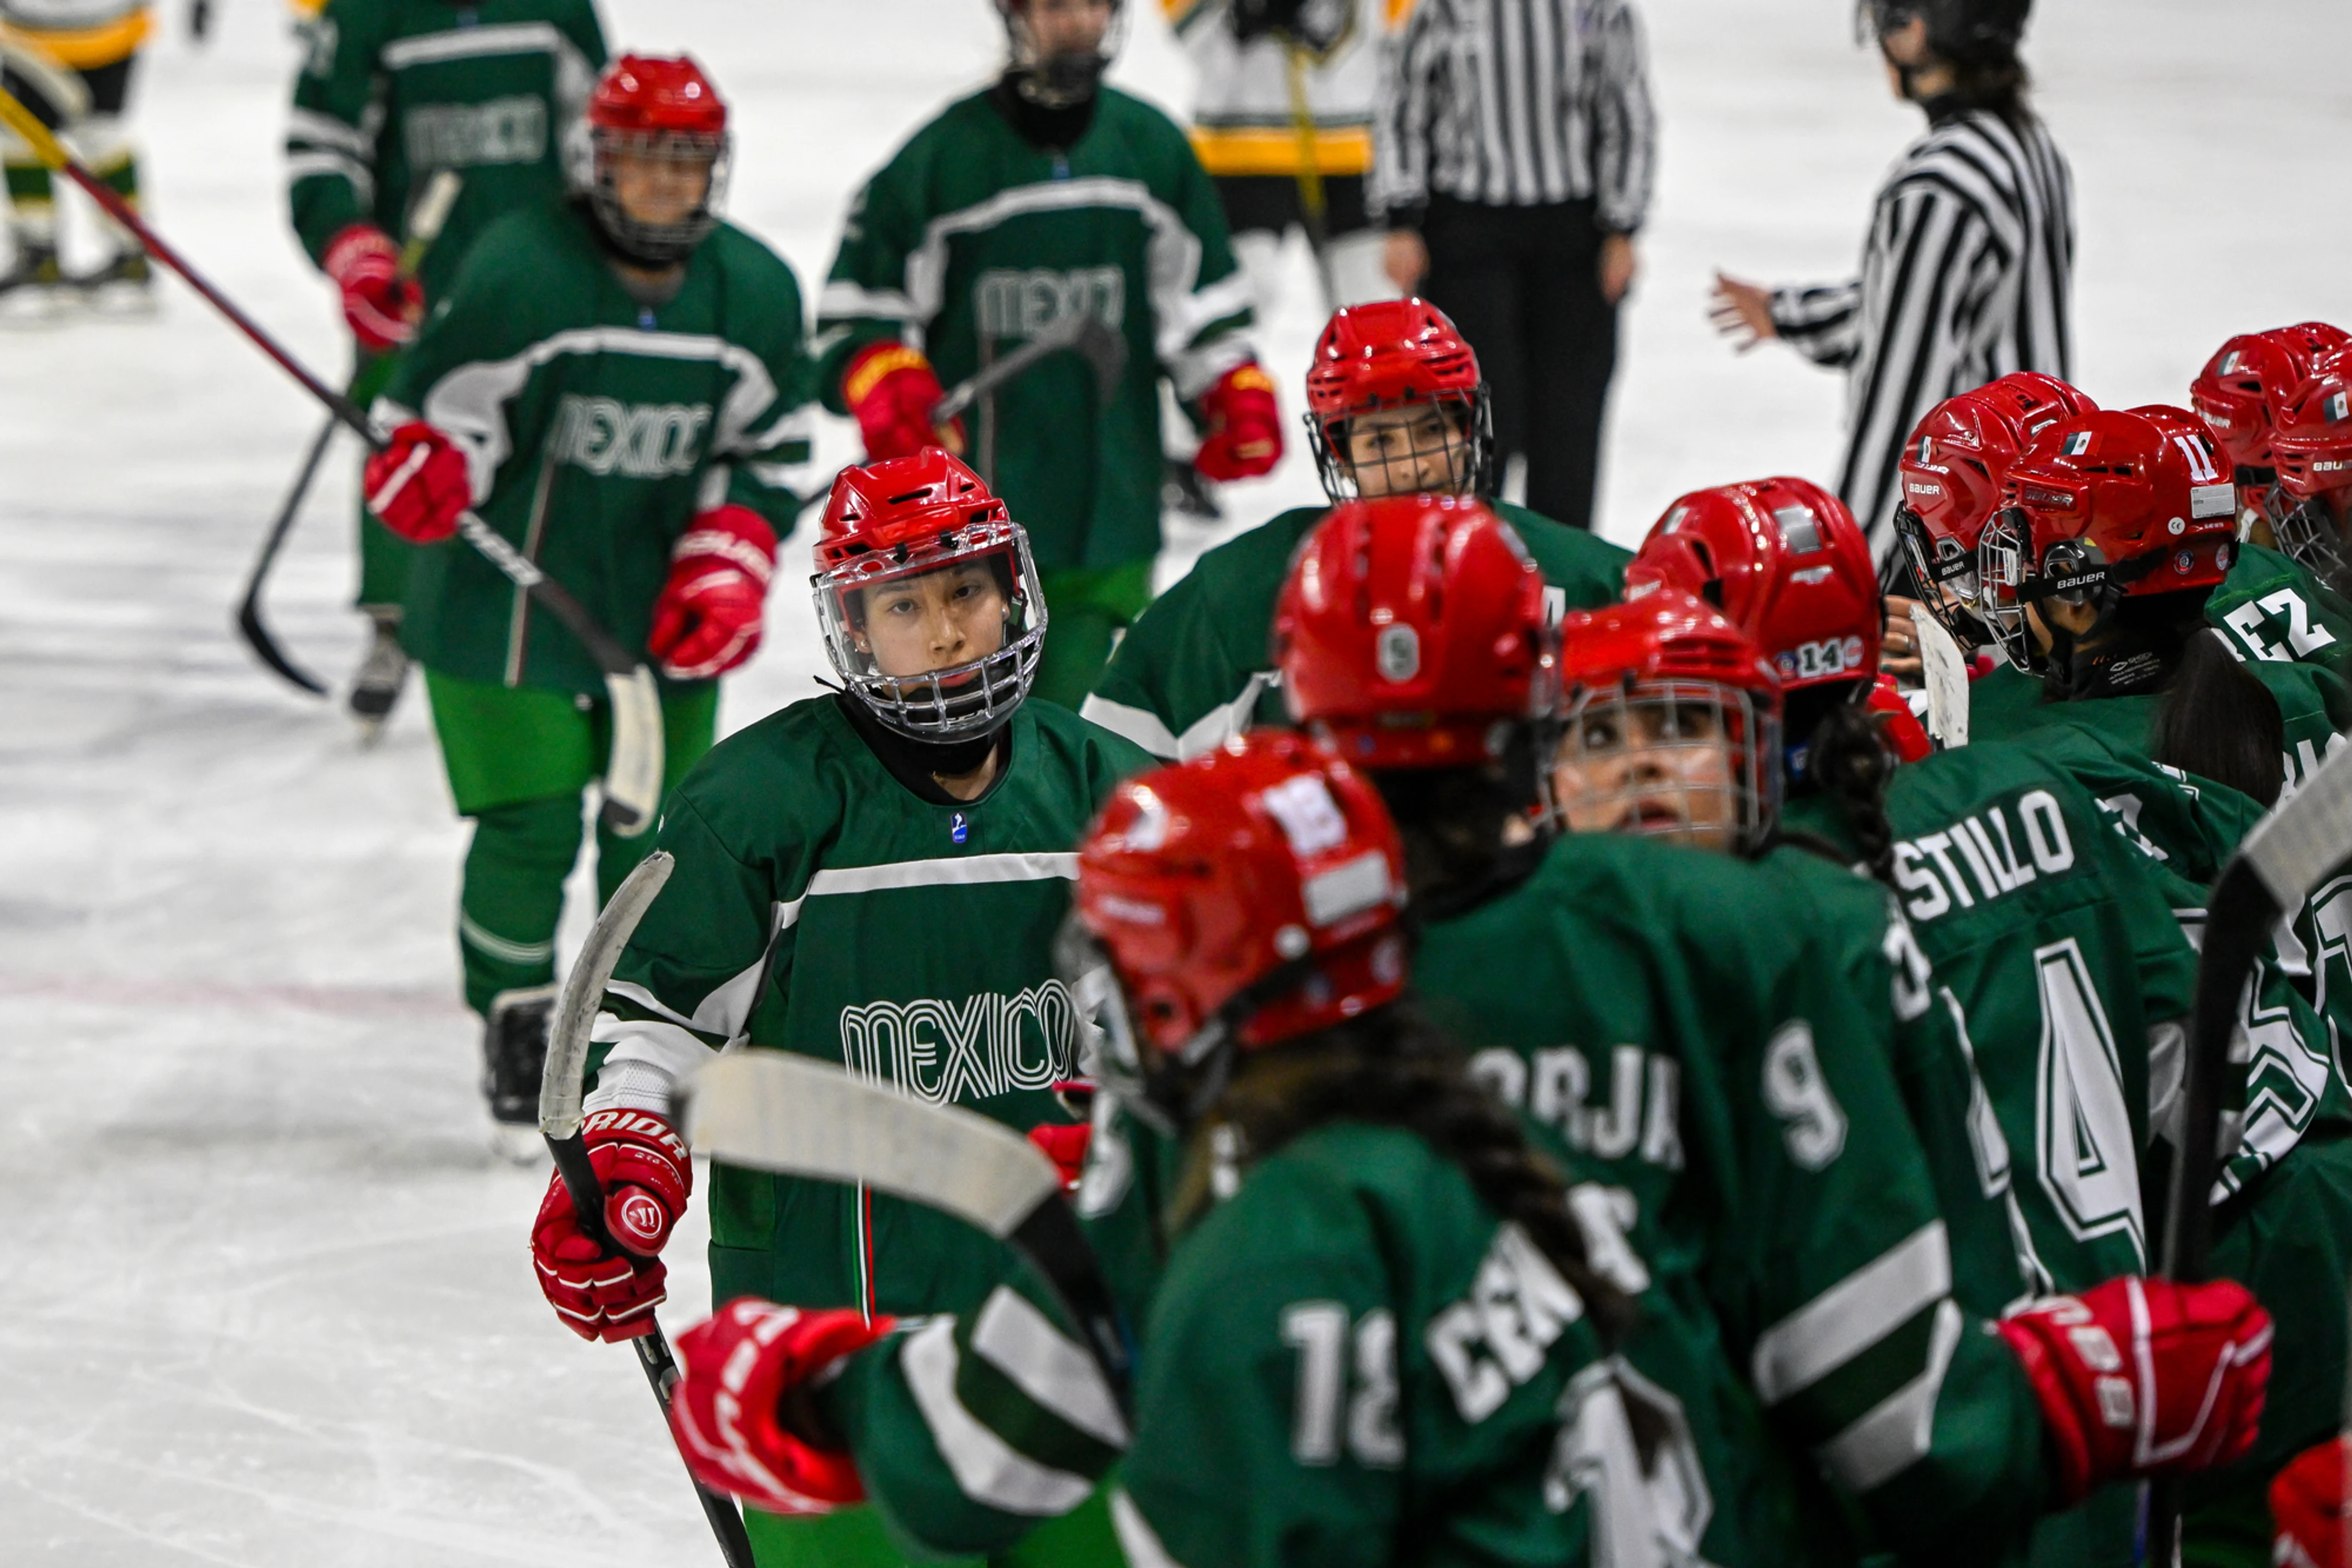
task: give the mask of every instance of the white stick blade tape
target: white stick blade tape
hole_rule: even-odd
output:
[[[668,879],[676,861],[667,850],[650,853],[627,877],[594,922],[587,941],[565,981],[551,1028],[540,1097],[540,1126],[544,1132],[561,1139],[579,1131],[583,1082],[593,1025],[614,966],[644,915]]]
[[[1967,668],[1956,643],[1942,624],[1922,606],[1911,618],[1922,660],[1925,688],[1928,699],[1927,722],[1931,734],[1946,750],[1968,745],[1969,737],[1970,695]]]
[[[724,1163],[778,1173],[857,1184],[956,1215],[1002,1239],[1061,1184],[1052,1162],[1020,1134],[971,1111],[924,1102],[814,1059],[781,1051],[753,1050],[719,1057],[691,1080],[685,1131],[693,1150]]]
[[[2352,854],[2352,743],[2336,749],[2326,762],[2249,832],[2240,849],[2284,910],[2292,910],[2303,904],[2322,879]]]
[[[651,670],[641,664],[626,677],[606,675],[612,713],[613,739],[604,787],[607,798],[635,813],[631,826],[613,829],[619,837],[635,838],[653,829],[663,793],[665,743],[659,695]]]

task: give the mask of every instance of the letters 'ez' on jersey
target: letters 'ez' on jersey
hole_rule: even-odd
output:
[[[809,443],[808,378],[800,295],[789,266],[757,239],[724,223],[688,257],[677,295],[656,309],[626,292],[579,204],[549,202],[509,215],[485,234],[404,355],[374,416],[385,426],[420,416],[450,436],[469,460],[475,506],[485,521],[555,578],[626,647],[642,649],[675,544],[698,512],[731,502],[760,511],[782,537],[793,527]],[[604,690],[601,671],[577,641],[476,552],[453,544],[417,551],[411,567],[404,643],[427,667],[465,679],[594,694]]]
[[[1009,721],[1009,750],[992,790],[971,804],[921,800],[884,766],[833,696],[797,702],[721,742],[672,795],[658,842],[677,865],[616,966],[593,1038],[610,1045],[590,1105],[656,1103],[712,1049],[737,1041],[816,1057],[934,1103],[963,1105],[1018,1129],[1064,1120],[1050,1086],[1076,1073],[1077,1015],[1052,964],[1052,942],[1067,910],[1078,838],[1111,785],[1149,761],[1124,742],[1049,703],[1027,703]],[[716,1299],[751,1293],[804,1306],[859,1306],[892,1314],[970,1309],[1002,1270],[1004,1252],[982,1234],[919,1206],[830,1184],[718,1167],[710,1184]]]
[[[397,238],[404,235],[412,202],[434,172],[449,168],[464,177],[460,195],[419,274],[428,300],[438,299],[478,237],[502,214],[559,196],[564,189],[563,141],[607,59],[604,38],[590,0],[487,0],[460,8],[442,0],[334,0],[302,26],[304,50],[286,140],[290,206],[295,228],[309,254],[317,261],[338,232],[353,222],[371,221]]]
[[[867,342],[905,338],[919,344],[950,386],[1077,311],[1093,311],[1127,340],[1127,365],[1107,405],[1099,404],[1091,369],[1076,354],[1051,354],[968,415],[971,460],[1028,531],[1040,572],[1115,567],[1150,558],[1158,550],[1162,452],[1158,384],[1163,373],[1187,403],[1251,356],[1249,285],[1234,263],[1219,199],[1181,130],[1150,106],[1109,88],[1100,90],[1090,126],[1066,152],[1049,152],[1023,140],[984,92],[956,102],[914,135],[857,195],[819,309],[820,384],[828,405],[842,413],[840,378],[849,358]]]
[[[1129,628],[1081,712],[1165,760],[1186,760],[1254,727],[1288,725],[1271,653],[1272,623],[1280,591],[1299,544],[1328,514],[1328,507],[1290,510],[1208,552]],[[1629,552],[1507,502],[1489,504],[1519,537],[1544,576],[1548,614],[1555,619],[1567,610],[1600,608],[1621,596]]]
[[[2205,616],[2242,661],[2312,663],[2342,676],[2352,655],[2352,605],[2288,555],[2242,541],[2223,583],[2210,592]]]

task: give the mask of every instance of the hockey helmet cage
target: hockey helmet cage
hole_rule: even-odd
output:
[[[1552,773],[1553,800],[1569,831],[1624,833],[1685,839],[1705,847],[1752,851],[1766,841],[1778,820],[1780,783],[1780,683],[1772,663],[1732,620],[1683,588],[1663,586],[1621,605],[1568,615],[1560,632],[1561,734]]]
[[[1627,573],[1628,596],[1674,585],[1708,602],[1741,628],[1775,666],[1782,692],[1831,683],[1865,682],[1874,678],[1880,658],[1884,608],[1869,542],[1842,500],[1810,480],[1783,477],[1717,487],[1685,496],[1672,504],[1640,548]]]
[[[2126,411],[2100,411],[2062,421],[2042,431],[2011,468],[2004,483],[2004,506],[1979,540],[1979,613],[2014,666],[2035,670],[2045,668],[2025,626],[2026,606],[2054,595],[2108,613],[2122,598],[2210,588],[2223,580],[2235,555],[2236,493],[2227,456],[2200,421],[2184,409],[2150,405]]]
[[[929,447],[909,457],[842,469],[828,498],[814,551],[814,596],[830,661],[848,689],[889,729],[913,739],[943,742],[992,732],[1012,715],[1033,686],[1047,622],[1045,604],[1024,531],[973,470],[942,448]],[[973,564],[985,569],[986,580],[968,579],[955,592],[993,592],[1001,603],[1002,621],[986,628],[997,646],[954,649],[961,656],[938,668],[884,667],[868,619],[890,589]],[[910,597],[904,608],[919,616],[924,608]]]
[[[1016,92],[1024,100],[1048,110],[1071,108],[1093,99],[1118,52],[1125,21],[1124,0],[1110,0],[1111,19],[1103,37],[1093,52],[1046,52],[1028,20],[1026,0],[995,0],[995,8],[1006,30],[1011,59],[1010,78]]]
[[[1473,350],[1443,311],[1418,297],[1343,307],[1332,315],[1317,342],[1307,380],[1308,438],[1327,495],[1335,502],[1358,498],[1363,488],[1349,452],[1349,422],[1359,416],[1425,405],[1448,411],[1443,451],[1453,493],[1481,494],[1491,489],[1493,445],[1491,400]],[[1433,453],[1421,449],[1409,426],[1400,426],[1400,437],[1412,447],[1381,458],[1412,475]],[[1390,484],[1390,495],[1422,488],[1416,483]]]
[[[1300,545],[1276,604],[1273,653],[1293,721],[1324,738],[1356,766],[1378,769],[1463,767],[1501,757],[1520,728],[1549,714],[1553,700],[1552,660],[1541,575],[1515,532],[1474,498],[1412,495],[1339,504]]]
[[[2273,527],[2278,546],[2308,568],[2332,578],[2343,574],[2347,555],[2336,513],[2352,487],[2352,347],[2343,347],[2318,355],[2307,374],[2273,406],[2273,443],[2282,502]]]
[[[2039,373],[2020,371],[1944,401],[1919,422],[1906,441],[1899,465],[1895,529],[1930,611],[1963,647],[1984,641],[1983,629],[1977,622],[1977,546],[1983,529],[2002,505],[2002,482],[2008,468],[2039,431],[2063,419],[2096,410],[2091,398],[2065,382]]]
[[[599,225],[613,246],[633,260],[660,267],[681,261],[715,228],[729,170],[730,146],[727,107],[692,57],[663,58],[625,54],[607,68],[592,93],[583,121],[589,144],[582,179]],[[616,191],[613,162],[616,156],[700,166],[704,180],[701,197],[691,208],[674,216],[650,217],[629,211]]]
[[[1234,738],[1201,756],[1134,777],[1116,787],[1078,848],[1074,908],[1057,945],[1057,968],[1076,1008],[1097,1031],[1087,1069],[1144,1110],[1188,1124],[1216,1099],[1234,1049],[1256,1049],[1358,1016],[1400,995],[1410,959],[1401,919],[1406,890],[1402,839],[1372,784],[1337,757],[1295,732],[1265,729]]]

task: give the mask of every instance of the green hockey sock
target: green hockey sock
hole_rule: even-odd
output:
[[[55,230],[54,186],[51,174],[46,165],[10,159],[0,164],[14,226],[20,241],[28,238],[41,244],[52,243]]]
[[[570,794],[488,807],[477,814],[475,832],[465,861],[459,916],[459,938],[467,1004],[486,1016],[492,998],[503,991],[548,984],[554,975],[554,941],[562,911],[564,883],[577,857],[582,838],[582,798]]]

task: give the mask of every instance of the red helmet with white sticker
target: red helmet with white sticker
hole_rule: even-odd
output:
[[[2271,444],[2273,405],[2293,393],[2322,354],[2352,342],[2341,330],[2324,322],[2311,321],[2230,338],[2200,372],[2189,387],[2189,404],[2239,468],[2267,469],[2275,467]],[[2241,483],[2255,482],[2242,475]]]
[[[1424,490],[1473,495],[1487,488],[1493,443],[1490,402],[1474,352],[1444,312],[1419,297],[1343,307],[1331,317],[1316,345],[1307,381],[1308,437],[1327,493],[1335,503],[1368,493],[1398,494]],[[1366,421],[1364,462],[1358,462],[1350,439],[1357,420]]]
[[[1683,588],[1662,586],[1617,606],[1568,616],[1560,631],[1562,734],[1551,777],[1555,804],[1570,831],[1616,832],[1683,838],[1707,847],[1752,847],[1764,842],[1777,820],[1780,775],[1780,683],[1772,665],[1739,626]]]
[[[1034,683],[1048,617],[1025,533],[973,470],[940,447],[929,447],[910,457],[842,469],[829,496],[814,552],[814,596],[831,662],[848,689],[887,727],[914,739],[946,742],[991,732],[1012,715]]]
[[[1885,612],[1868,541],[1843,500],[1809,480],[1783,477],[1722,486],[1684,496],[1668,507],[1627,570],[1628,595],[1638,595],[1655,584],[1679,587],[1722,610],[1775,666],[1783,694],[1817,685],[1869,680],[1878,669]]]
[[[1076,1003],[1102,1028],[1103,1076],[1139,1082],[1148,1100],[1181,1121],[1198,1115],[1222,1081],[1223,1053],[1264,1047],[1359,1016],[1398,997],[1405,984],[1409,954],[1399,920],[1406,899],[1402,843],[1373,784],[1323,748],[1289,731],[1256,731],[1189,761],[1147,773],[1117,786],[1079,847],[1074,913],[1060,940],[1060,969]]]
[[[2102,411],[2065,420],[2043,431],[2007,473],[2004,508],[1979,539],[1980,614],[2019,668],[2042,668],[2025,626],[2024,608],[2034,600],[2058,595],[2108,610],[2124,598],[2210,588],[2222,581],[2235,557],[2236,492],[2227,457],[2202,423],[2186,410],[2155,405],[2127,411]]]
[[[663,58],[625,54],[608,67],[591,97],[584,118],[590,153],[585,184],[600,226],[614,246],[632,259],[654,265],[671,264],[687,257],[715,226],[728,172],[730,144],[727,107],[692,57]],[[625,198],[616,184],[616,160],[672,166],[677,180],[642,182],[634,195]],[[685,197],[665,188],[677,183],[698,186],[698,195]],[[647,203],[667,204],[650,211]]]
[[[1277,603],[1273,647],[1290,714],[1358,766],[1382,769],[1462,767],[1500,757],[1519,729],[1549,712],[1553,689],[1541,575],[1515,532],[1475,499],[1414,495],[1338,505],[1300,546]]]

